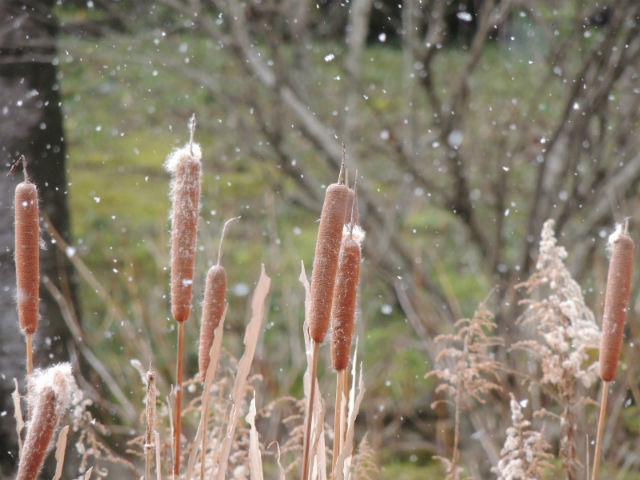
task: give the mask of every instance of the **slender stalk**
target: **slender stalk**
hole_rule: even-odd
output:
[[[591,479],[593,480],[597,480],[599,468],[601,452],[601,445],[605,421],[608,396],[609,382],[603,381],[603,386],[600,409],[595,450],[594,455],[593,473]]]
[[[348,368],[345,368],[342,372],[343,379],[342,382],[342,392],[344,401],[347,402],[348,407],[349,392],[350,390],[349,386],[350,376]],[[343,444],[346,439],[346,425],[348,412],[346,407],[345,409],[341,409],[341,443]]]
[[[301,480],[307,480],[309,474],[311,424],[312,424],[315,390],[315,386],[317,373],[318,349],[319,345],[316,341],[313,341],[312,365],[311,366],[310,385],[309,396],[307,406],[304,437],[302,471]]]
[[[180,466],[180,447],[181,425],[181,412],[182,394],[183,372],[183,359],[184,337],[184,322],[178,322],[178,341],[176,375],[176,398],[174,438],[174,469],[173,474],[175,478],[179,476]]]
[[[333,453],[332,474],[332,478],[335,478],[335,471],[337,459],[341,448],[342,432],[341,413],[342,409],[343,387],[344,377],[341,371],[336,371],[336,394],[334,418],[334,434]]]
[[[459,440],[460,406],[461,400],[461,383],[459,380],[456,390],[454,429],[454,438],[453,451],[451,463],[450,474],[452,474],[456,471],[457,467],[457,463],[459,454],[458,450]]]
[[[202,436],[201,443],[201,454],[200,475],[200,480],[205,480],[205,468],[206,450],[207,436],[206,427],[208,423],[208,405],[203,407],[204,409],[203,416],[204,414],[203,425],[205,429]],[[208,391],[207,396],[208,398]]]
[[[156,401],[155,378],[155,372],[149,370],[147,373],[147,388],[145,401],[146,405],[145,411],[146,415],[146,426],[144,450],[145,460],[145,480],[151,480],[151,468],[153,453],[153,433],[155,429],[155,415]]]
[[[33,351],[32,338],[32,334],[26,334],[26,356],[27,370],[27,374],[30,375],[33,371]]]

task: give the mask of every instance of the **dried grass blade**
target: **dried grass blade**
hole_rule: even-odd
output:
[[[319,386],[316,380],[317,395],[314,398],[314,409],[312,435],[313,440],[310,451],[310,461],[312,465],[311,479],[327,480],[327,469],[326,448],[324,430],[324,421],[326,410],[325,404],[321,399],[319,391]]]
[[[355,430],[355,423],[365,391],[361,365],[358,373],[356,376],[356,359],[354,353],[353,384],[349,397],[349,410],[345,440],[342,446],[336,463],[335,476],[335,480],[349,480],[350,476],[350,468],[353,450],[353,445]],[[355,384],[357,376],[358,380],[357,394],[355,393],[356,389]]]
[[[154,434],[155,445],[156,455],[156,480],[162,480],[162,472],[161,461],[162,459],[161,454],[161,450],[160,439],[158,431],[155,431]]]
[[[52,480],[58,480],[62,477],[67,442],[67,438],[69,429],[69,425],[66,425],[60,432],[56,443],[56,447],[55,458],[57,463],[56,468],[55,474]]]
[[[311,420],[313,426],[311,448],[309,452],[309,462],[311,466],[311,477],[316,479],[318,474],[323,475],[319,478],[326,479],[326,454],[324,442],[324,406],[322,401],[322,397],[317,380],[314,377],[316,394],[314,396],[313,417]],[[301,262],[301,271],[299,279],[305,290],[305,321],[303,327],[303,332],[307,362],[307,367],[303,379],[303,386],[306,400],[308,405],[311,388],[311,384],[314,343],[310,336],[308,320],[309,316],[310,300],[310,286],[303,262]],[[320,452],[320,457],[315,460],[317,452]]]
[[[87,471],[84,476],[84,480],[90,480],[93,471],[93,467],[90,467]]]
[[[145,411],[146,423],[146,430],[144,446],[145,468],[145,480],[151,480],[151,468],[153,444],[152,442],[156,424],[156,397],[157,393],[155,385],[155,371],[149,370],[146,375],[145,381],[146,385]]]
[[[206,450],[206,431],[208,420],[209,395],[212,383],[215,377],[220,356],[223,337],[225,320],[228,306],[225,307],[219,323],[214,332],[214,339],[209,352],[209,364],[207,368],[201,399],[202,413],[194,441],[194,445],[202,444],[201,451],[201,473],[200,478],[203,479]],[[187,478],[192,478],[193,469],[197,460],[198,448],[193,448],[188,459],[187,470]]]
[[[236,377],[234,383],[232,397],[233,404],[230,410],[227,433],[222,444],[217,479],[221,480],[225,479],[228,462],[242,401],[246,391],[247,378],[250,371],[265,312],[265,302],[269,289],[271,280],[265,273],[264,265],[262,265],[261,273],[252,300],[252,314],[251,319],[246,329],[244,338],[245,350],[238,364]]]
[[[21,453],[23,444],[21,434],[25,424],[23,418],[21,408],[21,403],[18,384],[17,379],[14,378],[15,389],[11,394],[14,407],[14,416],[16,423],[16,430],[18,439],[19,451],[19,458]]]
[[[286,480],[286,473],[284,467],[282,466],[281,459],[281,454],[279,445],[276,441],[277,454],[276,452],[276,462],[278,470],[278,480]]]
[[[249,412],[245,419],[249,423],[250,427],[249,452],[250,474],[251,480],[263,480],[263,475],[262,462],[260,450],[259,438],[255,423],[256,412],[255,401],[255,391],[251,402]]]

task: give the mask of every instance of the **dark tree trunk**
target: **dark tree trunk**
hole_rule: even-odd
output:
[[[26,1],[2,0],[0,4],[0,161],[6,173],[11,162],[23,155],[27,158],[30,175],[38,186],[41,209],[51,220],[56,229],[65,237],[69,237],[69,216],[66,202],[65,149],[57,72],[55,41],[57,26],[52,13],[53,1]],[[17,378],[23,391],[25,383],[25,352],[24,341],[18,327],[15,297],[13,191],[22,176],[19,172],[11,178],[0,172],[0,330],[0,410],[8,413],[0,418],[0,472],[7,474],[14,469],[17,458],[17,440],[10,393],[13,389],[13,377]],[[34,367],[46,366],[54,362],[67,359],[67,343],[68,333],[56,303],[41,284],[40,323],[34,339]],[[49,245],[41,251],[41,279],[46,276],[73,300],[73,290],[68,284],[69,270],[66,260],[43,232],[42,237]]]

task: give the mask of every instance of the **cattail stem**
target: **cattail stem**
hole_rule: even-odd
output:
[[[595,449],[593,469],[591,480],[597,480],[601,454],[601,445],[603,434],[608,396],[609,382],[603,381],[603,386],[600,409]]]
[[[344,400],[348,406],[349,390],[349,371],[346,367],[342,372],[343,379],[342,380],[342,395]],[[342,407],[341,412],[341,420],[340,418],[341,425],[341,444],[345,444],[346,436],[347,409]]]
[[[181,426],[181,412],[182,394],[183,372],[183,359],[184,337],[184,322],[178,322],[178,343],[176,369],[176,397],[174,437],[174,469],[173,473],[175,478],[179,477],[180,465],[180,448]]]
[[[203,425],[205,429],[202,436],[201,441],[201,453],[200,476],[200,480],[205,480],[205,469],[206,461],[205,463],[206,455],[207,433],[206,428],[208,424],[208,404],[204,409],[203,415],[204,417],[203,421]]]
[[[341,448],[342,430],[342,408],[343,388],[344,376],[342,371],[338,371],[336,374],[336,394],[334,418],[334,436],[333,453],[332,474],[332,478],[335,478],[335,471],[337,459]]]
[[[26,334],[26,354],[27,374],[30,375],[33,371],[33,351],[32,334]]]
[[[312,363],[311,368],[311,374],[309,379],[310,383],[306,415],[304,436],[303,451],[302,473],[301,480],[307,480],[309,472],[311,430],[313,415],[313,411],[317,370],[318,351],[319,345],[316,341],[313,341]]]

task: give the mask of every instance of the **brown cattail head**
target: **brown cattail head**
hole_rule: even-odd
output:
[[[227,282],[225,268],[219,265],[214,265],[209,269],[206,280],[201,325],[199,347],[199,369],[201,377],[204,380],[210,361],[210,351],[214,338],[214,333],[220,322],[225,308],[225,298]]]
[[[620,354],[627,306],[629,301],[634,247],[634,242],[619,225],[615,232],[610,236],[611,254],[605,295],[602,331],[599,356],[600,368],[600,376],[603,381],[609,382],[614,379]]]
[[[338,371],[344,370],[348,366],[354,327],[357,293],[361,256],[360,244],[354,237],[345,231],[340,252],[339,263],[334,292],[331,316],[332,322],[332,335],[331,352],[333,368]]]
[[[340,182],[342,178],[342,169],[339,182],[328,186],[326,192],[320,220],[313,267],[310,297],[309,320],[310,335],[316,343],[322,343],[329,325],[333,291],[337,269],[340,246],[346,211],[346,206],[348,199],[348,188]]]
[[[174,151],[169,156],[165,164],[166,169],[172,174],[172,183],[171,194],[173,207],[172,216],[171,276],[171,305],[173,317],[179,322],[185,321],[189,316],[191,307],[192,289],[194,273],[198,214],[199,208],[201,168],[201,150],[198,144],[190,142],[182,148]]]
[[[70,364],[66,363],[53,366],[45,370],[36,370],[29,379],[29,403],[32,414],[20,460],[16,480],[32,480],[36,478],[50,445],[51,438],[56,430],[61,419],[69,408],[75,395],[79,395],[71,370]]]
[[[38,195],[36,187],[28,178],[26,172],[25,159],[21,158],[25,172],[25,180],[17,185],[15,191],[15,253],[17,288],[17,300],[19,321],[22,332],[27,335],[35,333],[38,323],[39,301],[39,244],[40,240],[39,227],[39,216]]]

